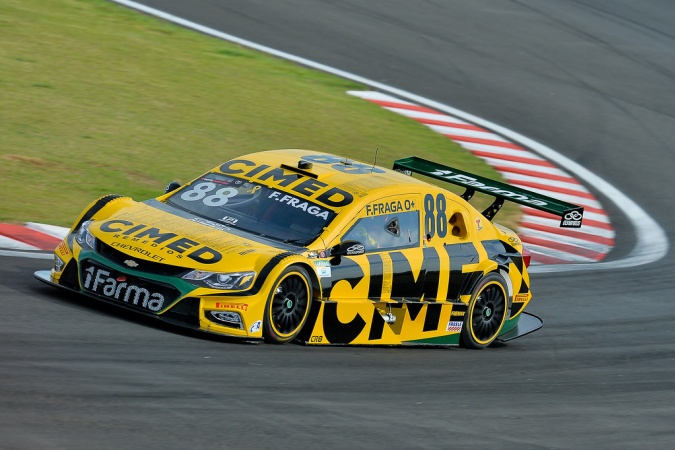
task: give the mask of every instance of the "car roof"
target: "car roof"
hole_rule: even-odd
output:
[[[436,190],[438,187],[408,175],[387,168],[321,151],[298,149],[280,149],[264,151],[243,155],[234,159],[251,161],[258,165],[265,164],[272,167],[284,167],[295,169],[304,173],[310,173],[317,179],[335,186],[360,197],[366,192],[370,195],[380,191],[390,191],[392,187],[401,188],[409,187],[418,192],[430,189]],[[311,162],[311,168],[301,168],[300,161]],[[356,174],[369,176],[354,176]]]

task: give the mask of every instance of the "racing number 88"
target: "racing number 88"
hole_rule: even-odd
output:
[[[195,201],[203,199],[203,203],[208,206],[220,206],[225,204],[238,193],[236,189],[229,187],[219,189],[212,195],[206,196],[206,193],[210,192],[218,186],[214,183],[210,182],[203,182],[196,185],[191,189],[182,193],[180,199],[187,201]]]
[[[427,194],[424,199],[424,208],[425,214],[424,218],[425,228],[425,234],[432,237],[437,233],[440,238],[444,238],[448,231],[446,210],[447,204],[444,194],[438,194],[435,199],[432,194]]]

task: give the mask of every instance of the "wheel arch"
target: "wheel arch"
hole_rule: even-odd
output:
[[[496,339],[510,315],[511,299],[511,295],[509,291],[512,288],[508,274],[502,267],[486,273],[476,279],[471,288],[467,305],[467,310],[462,327],[460,345],[466,348],[470,348],[477,349],[489,346]],[[505,296],[502,301],[503,310],[498,328],[486,323],[494,320],[494,317],[490,317],[490,310],[495,311],[497,303],[493,304],[492,301],[488,301],[484,310],[488,314],[483,316],[486,326],[492,326],[495,334],[486,336],[486,342],[481,342],[476,332],[480,327],[481,319],[474,323],[475,315],[474,309],[479,301],[482,294],[490,285],[495,283],[501,286],[501,290],[504,292]]]
[[[315,269],[312,265],[305,261],[299,261],[290,265],[296,265],[304,268],[310,276],[310,280],[312,284],[312,300],[317,299],[322,297],[322,290],[320,281]]]
[[[308,264],[300,259],[300,255],[292,255],[281,260],[269,274],[269,279],[273,280],[268,293],[263,319],[263,336],[266,341],[278,344],[290,342],[300,336],[307,327],[310,321],[311,311],[313,307],[318,280],[313,268]],[[305,295],[297,295],[301,293],[293,285],[298,281],[291,281],[289,285],[285,286],[291,290],[282,290],[276,291],[276,289],[286,283],[292,276],[298,276],[304,279],[305,288],[309,288],[310,292],[305,291]],[[292,324],[297,306],[305,304],[299,308],[303,310],[301,322],[296,325]],[[288,302],[287,308],[280,306]],[[282,297],[280,303],[277,294]],[[301,301],[302,297],[306,298],[305,302]],[[290,321],[290,329],[283,329],[289,326]]]
[[[266,277],[275,278],[287,269],[293,266],[301,267],[306,271],[310,278],[312,285],[312,300],[322,297],[322,290],[319,278],[312,264],[306,259],[300,255],[296,254],[287,253],[276,256],[284,258],[275,264],[275,267],[266,274]]]
[[[484,278],[493,273],[499,274],[505,280],[507,291],[507,295],[509,299],[509,303],[511,302],[515,293],[508,264],[500,264],[499,262],[492,260],[486,260],[478,269],[475,273],[480,273],[480,275],[472,278],[468,284],[464,287],[462,294],[468,295],[472,293],[476,287]]]
[[[91,219],[105,209],[106,209],[114,203],[124,200],[133,201],[130,197],[128,197],[116,194],[108,194],[92,202],[86,207],[83,210],[79,217],[78,217],[70,231],[71,233],[77,231],[81,226],[83,222]]]

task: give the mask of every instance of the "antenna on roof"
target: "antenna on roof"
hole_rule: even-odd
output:
[[[372,173],[375,167],[377,159],[377,155],[379,148],[376,148],[375,156],[373,166],[371,168],[371,173]]]

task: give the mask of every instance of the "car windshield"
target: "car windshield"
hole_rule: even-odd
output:
[[[208,173],[174,193],[167,199],[167,203],[199,216],[221,224],[278,240],[305,245],[316,239],[321,232],[335,217],[335,212],[299,197],[277,189],[231,176],[217,173]]]

